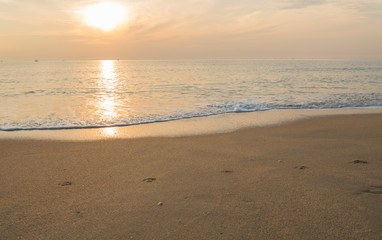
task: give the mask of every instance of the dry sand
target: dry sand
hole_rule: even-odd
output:
[[[382,239],[382,114],[317,118],[294,122],[279,126],[251,128],[229,133],[200,136],[168,138],[151,138],[78,142],[23,140],[0,140],[0,239],[231,239]]]

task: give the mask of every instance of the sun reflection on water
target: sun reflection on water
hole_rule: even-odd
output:
[[[98,114],[102,123],[107,125],[109,124],[113,124],[113,121],[118,118],[118,97],[116,93],[118,87],[118,83],[119,77],[115,70],[115,60],[102,60],[100,64],[100,75],[98,83],[99,92],[98,105]],[[104,134],[109,135],[115,135],[118,131],[114,128],[105,128]]]
[[[112,127],[110,128],[104,128],[102,129],[103,135],[110,136],[114,136],[116,135],[118,131],[116,127]]]
[[[101,63],[101,67],[100,65],[102,78],[104,80],[110,80],[110,82],[115,82],[116,80],[117,75],[115,72],[114,60],[102,60]],[[109,86],[111,86],[110,84]]]

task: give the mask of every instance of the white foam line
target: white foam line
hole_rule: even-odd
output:
[[[120,127],[114,127],[90,129],[43,130],[29,131],[0,132],[0,138],[4,139],[41,139],[78,141],[82,141],[106,139],[131,138],[154,137],[166,136],[170,137],[185,136],[208,134],[230,132],[243,128],[276,125],[284,124],[288,122],[309,118],[339,115],[370,114],[382,113],[382,108],[374,108],[352,108],[330,109],[298,109],[276,110],[241,113],[229,113],[204,117],[197,117],[171,121]]]

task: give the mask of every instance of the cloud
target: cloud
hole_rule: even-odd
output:
[[[359,1],[353,0],[337,0],[339,5],[358,11],[360,14],[376,19],[382,19],[382,1],[368,0]]]
[[[282,9],[298,9],[305,8],[316,5],[320,5],[326,3],[326,1],[324,0],[290,0],[287,6]]]
[[[36,43],[34,51],[46,51],[44,45],[58,46],[56,51],[52,46],[50,55],[61,54],[65,50],[74,55],[85,49],[89,57],[97,57],[99,48],[105,52],[114,49],[123,58],[120,48],[125,50],[126,57],[149,58],[183,57],[192,56],[200,57],[231,56],[243,57],[260,52],[266,57],[268,52],[274,52],[273,56],[277,57],[277,51],[299,51],[299,44],[311,46],[313,42],[322,46],[333,46],[333,42],[347,43],[353,41],[355,46],[368,44],[378,48],[382,35],[382,4],[381,0],[274,0],[270,1],[256,0],[185,0],[181,1],[163,0],[110,0],[122,4],[126,4],[132,16],[129,21],[111,33],[106,33],[86,26],[78,12],[85,7],[104,0],[0,0],[0,45],[5,49],[11,49],[21,55],[24,50],[30,48],[29,39],[34,37]],[[136,54],[129,55],[131,51]]]

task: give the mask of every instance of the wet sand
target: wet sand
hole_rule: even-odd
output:
[[[183,137],[167,137],[86,141],[10,140],[0,140],[0,239],[231,239],[382,239],[382,114],[322,117],[273,126],[243,129],[230,133]]]

